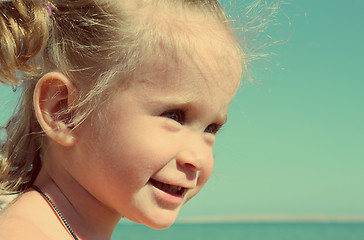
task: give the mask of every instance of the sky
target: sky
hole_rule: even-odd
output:
[[[364,119],[364,58],[364,33],[362,25],[364,21],[364,1],[358,0],[341,1],[337,0],[289,0],[288,4],[282,5],[282,12],[272,34],[274,40],[283,40],[282,44],[277,44],[265,50],[271,55],[263,65],[260,61],[252,70],[253,79],[259,82],[259,86],[249,83],[242,86],[232,103],[229,112],[228,122],[218,135],[215,147],[215,163],[214,174],[204,189],[181,210],[179,220],[202,216],[264,216],[364,216]],[[13,91],[0,85],[0,123],[4,123],[16,101]],[[224,6],[229,1],[221,1]],[[239,12],[238,6],[233,12]]]
[[[288,5],[283,5],[278,27],[273,28],[280,31],[273,40],[283,40],[282,44],[274,45],[269,51],[271,55],[264,68],[259,66],[253,69],[254,77],[262,86],[246,84],[241,88],[231,106],[227,125],[217,139],[215,155],[215,173],[208,184],[198,197],[190,202],[182,212],[181,216],[273,215],[308,216],[364,216],[364,72],[364,33],[362,25],[364,21],[364,1],[358,0],[341,1],[337,0],[312,0],[298,1],[290,0]]]

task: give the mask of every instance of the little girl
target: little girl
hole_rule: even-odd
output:
[[[244,64],[244,56],[232,33],[223,10],[216,0],[15,0],[0,2],[1,47],[0,52],[0,81],[7,85],[21,88],[22,95],[16,112],[4,127],[6,138],[1,144],[0,167],[0,184],[2,193],[19,193],[18,197],[0,213],[0,239],[110,239],[113,229],[122,217],[158,229],[167,228],[174,222],[181,207],[199,192],[209,178],[213,168],[213,156],[212,151],[216,133],[226,120],[229,104],[239,85]]]

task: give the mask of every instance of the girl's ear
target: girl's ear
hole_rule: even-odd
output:
[[[73,118],[70,112],[65,110],[70,108],[71,104],[75,101],[76,88],[72,82],[63,74],[55,72],[51,72],[43,76],[36,85],[33,98],[33,102],[37,119],[40,125],[49,138],[50,138],[59,144],[63,146],[69,147],[74,145],[76,141],[76,134],[70,126],[70,122]]]

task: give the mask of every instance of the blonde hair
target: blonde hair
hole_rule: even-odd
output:
[[[79,118],[73,119],[71,125],[76,126],[92,112],[101,102],[105,102],[116,77],[126,83],[141,65],[143,61],[144,54],[142,50],[148,47],[148,42],[152,42],[157,35],[140,22],[136,21],[131,12],[122,1],[102,0],[54,0],[50,1],[34,0],[14,0],[0,3],[0,39],[1,43],[0,54],[0,82],[9,85],[21,85],[22,94],[15,113],[3,128],[6,134],[6,141],[0,145],[0,189],[12,192],[21,192],[30,186],[37,176],[41,165],[41,153],[43,137],[42,130],[35,117],[32,98],[37,81],[47,72],[58,71],[69,77],[80,90],[77,104],[68,109],[69,112],[78,111]],[[229,30],[227,18],[222,8],[216,0],[140,0],[134,1],[136,9],[141,5],[168,5],[191,10],[210,17],[222,23]],[[168,36],[157,36],[163,38],[168,39]],[[126,1],[130,5],[133,1]]]

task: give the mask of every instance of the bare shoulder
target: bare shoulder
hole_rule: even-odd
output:
[[[49,240],[68,239],[68,233],[60,223],[58,219],[52,210],[40,195],[36,193],[29,192],[21,195],[8,205],[0,214],[0,239],[27,239],[31,240],[35,239],[40,240],[46,239]]]
[[[6,239],[10,240],[21,239],[30,239],[28,240],[36,239],[43,240],[49,239],[42,231],[39,227],[30,221],[17,216],[9,216],[6,214],[0,217],[0,239]]]
[[[6,207],[0,212],[0,239],[10,239],[8,240],[17,239],[48,239],[36,223],[32,219],[28,217],[28,212],[35,208],[23,204],[21,197],[15,199]]]

